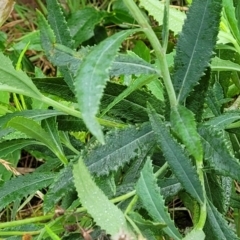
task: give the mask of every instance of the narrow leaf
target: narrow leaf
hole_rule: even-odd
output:
[[[12,119],[7,123],[7,127],[11,127],[26,134],[28,136],[35,139],[44,144],[64,163],[67,163],[67,160],[63,154],[62,156],[62,153],[58,151],[58,149],[52,140],[50,135],[35,121],[34,120],[22,117],[19,116]]]
[[[91,215],[96,223],[98,225],[104,230],[111,235],[115,235],[121,230],[125,232],[129,232],[131,236],[132,234],[128,229],[127,223],[123,213],[112,203],[108,199],[103,193],[97,186],[93,180],[81,157],[78,161],[73,167],[73,173],[74,181],[80,200],[82,204],[87,210]]]
[[[20,70],[19,71],[15,70],[9,58],[5,56],[4,56],[2,52],[0,52],[1,65],[0,66],[0,79],[1,91],[4,91],[16,93],[28,96],[33,98],[40,99],[41,99],[41,94],[34,84],[33,84],[31,80],[25,73]]]
[[[212,59],[211,66],[212,71],[236,71],[240,72],[240,65],[229,60],[224,60],[217,57],[215,57]]]
[[[150,159],[149,161],[148,159],[141,173],[141,175],[137,183],[136,188],[137,194],[141,200],[142,203],[145,208],[153,219],[153,220],[157,222],[164,223],[168,226],[162,230],[174,239],[181,239],[181,235],[180,234],[176,228],[173,221],[172,221],[165,205],[164,199],[163,198],[160,194],[156,183],[156,179],[153,173],[153,170]]]
[[[130,127],[123,130],[114,130],[109,133],[106,138],[106,145],[97,144],[86,157],[86,164],[91,172],[97,174],[98,176],[103,175],[108,175],[112,171],[116,171],[127,163],[129,163],[132,159],[145,154],[151,150],[155,143],[153,132],[149,124],[144,124],[138,128],[134,127]]]
[[[213,49],[215,45],[219,27],[220,16],[221,10],[221,0],[194,0],[190,8],[188,13],[187,18],[184,24],[183,29],[178,41],[174,66],[173,84],[176,92],[178,102],[182,103],[197,83],[204,72],[209,63],[212,53]]]
[[[206,234],[206,240],[218,239],[225,240],[239,240],[239,239],[235,234],[231,228],[229,226],[224,218],[217,210],[210,201],[209,203],[208,201],[207,207],[207,211],[208,213],[206,223],[204,229],[204,230]]]
[[[202,161],[203,157],[203,150],[202,146],[201,139],[197,131],[196,122],[194,118],[194,114],[189,110],[183,106],[179,105],[177,107],[172,109],[170,118],[171,120],[171,126],[174,132],[181,140],[184,144],[191,155],[198,161]]]
[[[54,180],[54,181],[50,186],[48,191],[44,198],[44,207],[43,205],[44,211],[45,213],[49,212],[52,208],[54,208],[59,201],[67,194],[75,189],[74,187],[73,180],[72,171],[71,167],[67,166],[60,171],[58,175]]]
[[[73,47],[73,42],[71,37],[69,27],[68,29],[67,23],[64,16],[60,5],[58,1],[56,0],[47,0],[48,20],[55,34],[57,43],[70,47],[70,48]]]
[[[223,132],[212,127],[206,127],[202,126],[204,127],[199,128],[199,132],[202,138],[203,142],[204,149],[205,155],[205,159],[210,168],[211,168],[218,173],[222,175],[231,177],[234,179],[240,180],[240,174],[239,176],[240,169],[240,165],[237,159],[235,158],[230,149],[231,143],[227,141],[226,135],[225,137],[223,133]]]
[[[96,136],[98,140],[103,144],[104,140],[100,125],[95,118],[96,114],[98,113],[100,100],[103,94],[103,90],[105,86],[109,76],[108,71],[116,56],[119,47],[122,42],[126,37],[135,32],[133,29],[128,31],[122,31],[108,38],[95,47],[85,58],[80,66],[76,75],[76,79],[75,86],[76,94],[79,106],[84,121],[89,130]]]
[[[56,175],[53,172],[49,173],[39,173],[35,172],[37,173],[29,174],[13,178],[5,183],[0,189],[0,210],[1,210],[10,203],[17,200],[22,198],[27,195],[35,193],[36,191],[46,187],[51,184],[54,179]]]
[[[158,144],[159,144],[164,155],[173,172],[183,186],[190,195],[194,198],[201,204],[203,203],[204,199],[202,187],[196,171],[193,167],[190,160],[186,155],[182,147],[174,140],[166,126],[162,121],[159,115],[156,114],[155,110],[151,107],[149,111],[149,115],[153,130],[157,139]]]

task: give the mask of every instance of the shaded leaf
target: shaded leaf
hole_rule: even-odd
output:
[[[35,173],[26,175],[13,178],[4,184],[0,189],[0,210],[1,210],[10,203],[17,200],[22,198],[27,195],[35,193],[36,191],[46,187],[51,184],[56,176],[53,172],[49,173],[39,173]]]
[[[136,186],[137,195],[139,196],[144,207],[148,212],[151,217],[152,217],[154,221],[162,223],[164,223],[168,226],[162,230],[174,239],[181,239],[181,235],[180,234],[176,228],[173,221],[172,221],[165,205],[164,199],[163,198],[160,194],[156,183],[156,179],[153,173],[153,168],[150,160],[147,160],[147,161],[142,171],[139,179]]]
[[[165,156],[166,160],[171,168],[171,169],[182,185],[190,195],[194,198],[201,204],[204,202],[204,199],[202,187],[196,171],[193,167],[190,160],[186,155],[182,147],[174,140],[165,124],[164,124],[159,116],[151,106],[149,109],[149,115],[150,121],[158,143],[160,146],[164,156]]]
[[[207,204],[207,211],[208,213],[206,223],[204,229],[204,231],[206,235],[206,240],[218,239],[225,240],[230,240],[228,239],[235,240],[239,240],[239,239],[228,225],[226,221],[223,217],[217,210],[210,201]]]
[[[179,105],[176,107],[171,109],[171,113],[170,117],[171,121],[171,125],[172,129],[177,136],[179,137],[186,147],[189,153],[198,161],[202,161],[203,157],[203,150],[201,140],[197,130],[196,122],[194,118],[194,114],[184,106]]]
[[[232,177],[234,179],[240,180],[240,174],[239,176],[240,169],[240,165],[237,159],[235,158],[230,149],[230,144],[227,140],[226,136],[224,136],[223,132],[211,127],[206,127],[202,126],[204,127],[199,128],[199,132],[202,138],[203,142],[204,149],[205,155],[205,159],[207,163],[208,166],[219,174],[226,176]]]

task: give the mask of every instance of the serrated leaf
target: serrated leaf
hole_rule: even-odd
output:
[[[10,92],[21,94],[27,96],[38,99],[41,99],[42,95],[41,94],[34,84],[33,84],[31,80],[25,73],[20,70],[15,70],[12,64],[12,63],[8,57],[4,56],[2,52],[0,52],[1,65],[0,66],[0,81],[1,91],[5,91]]]
[[[204,229],[205,235],[206,233],[206,240],[218,239],[225,240],[230,240],[228,239],[235,240],[239,240],[239,239],[235,234],[231,228],[229,226],[224,218],[217,210],[210,201],[207,204],[207,211],[208,213],[206,223]]]
[[[177,100],[180,104],[184,101],[193,88],[197,83],[204,72],[206,68],[209,64],[213,49],[215,45],[219,27],[220,16],[221,10],[221,0],[194,0],[189,10],[186,21],[185,21],[182,32],[178,40],[176,55],[174,63],[173,85],[177,96]]]
[[[232,123],[240,119],[240,112],[238,111],[231,112],[233,111],[229,112],[226,112],[222,114],[219,116],[212,118],[206,122],[206,125],[209,125],[217,129],[222,130],[226,128]]]
[[[163,25],[164,5],[165,4],[164,1],[152,0],[140,0],[140,6],[144,7],[147,11],[148,11],[149,15],[153,16],[155,20],[160,24],[158,25]],[[176,33],[177,35],[180,31],[181,33],[183,23],[186,17],[186,15],[182,12],[172,8],[170,8],[169,11],[169,29]]]
[[[201,140],[197,130],[196,122],[194,118],[194,114],[184,106],[179,105],[176,107],[171,109],[170,120],[171,118],[171,127],[175,134],[179,137],[186,147],[189,153],[198,161],[202,161],[203,157],[203,150]]]
[[[2,26],[4,22],[5,22],[12,11],[15,3],[13,0],[1,0],[0,5],[0,26]]]
[[[44,198],[44,203],[43,208],[45,213],[49,212],[52,208],[54,208],[57,203],[67,194],[75,189],[73,182],[72,168],[69,166],[67,166],[60,171],[58,175],[54,180],[54,181],[50,186],[47,193]]]
[[[161,76],[160,72],[151,64],[142,59],[132,52],[128,52],[127,54],[119,54],[115,59],[111,67],[110,71],[110,75],[115,76],[123,75],[142,74],[157,74]]]
[[[35,121],[34,120],[19,116],[20,117],[15,117],[13,118],[7,123],[7,127],[11,127],[26,134],[28,136],[35,139],[44,144],[64,163],[67,163],[67,159],[66,158],[58,149],[52,141],[51,139],[51,135],[48,133]]]
[[[218,173],[222,175],[231,177],[234,179],[240,180],[240,174],[239,176],[240,169],[240,165],[238,161],[231,152],[230,149],[230,144],[227,140],[227,136],[224,136],[223,132],[211,127],[206,127],[202,126],[204,127],[199,128],[199,132],[202,138],[203,142],[204,149],[205,155],[205,159],[210,168],[211,168]]]
[[[149,124],[144,124],[138,128],[136,127],[129,127],[125,129],[121,130],[114,130],[109,133],[106,137],[106,144],[104,145],[99,144],[90,151],[85,160],[86,164],[91,172],[99,176],[102,175],[108,175],[112,171],[116,171],[127,163],[132,159],[146,153],[152,148],[155,143],[153,132]]]
[[[173,221],[172,221],[165,205],[164,199],[163,198],[160,194],[156,183],[156,179],[153,173],[153,168],[150,160],[148,159],[142,171],[139,179],[136,186],[136,191],[144,207],[148,212],[151,217],[152,217],[154,221],[164,223],[168,226],[162,230],[174,239],[181,239],[181,235],[180,234],[176,228]]]
[[[100,226],[104,230],[111,235],[115,235],[121,230],[125,232],[129,232],[130,236],[132,234],[128,228],[126,220],[121,210],[108,200],[108,199],[103,193],[97,186],[93,180],[84,163],[82,157],[80,157],[77,163],[73,167],[73,174],[75,186],[77,190],[80,200],[82,204],[87,210],[89,214],[93,217],[96,224]]]
[[[2,158],[8,154],[14,152],[14,151],[22,149],[27,146],[37,144],[41,144],[40,142],[29,139],[19,139],[15,140],[16,139],[8,141],[0,142],[0,147],[1,151],[0,154],[0,158]]]
[[[73,47],[73,42],[71,37],[69,27],[68,29],[67,23],[64,16],[60,5],[58,1],[56,0],[47,0],[48,20],[55,34],[57,43],[70,47],[70,48]]]
[[[37,173],[29,174],[13,178],[4,184],[0,189],[0,210],[1,210],[10,203],[14,201],[16,201],[16,199],[20,199],[27,195],[35,193],[36,191],[46,187],[51,184],[54,179],[57,176],[53,172],[49,173],[39,173],[35,172]]]
[[[110,37],[103,41],[92,50],[86,57],[83,61],[78,70],[76,75],[75,82],[75,89],[78,102],[82,117],[86,125],[93,135],[102,143],[104,143],[104,139],[102,131],[100,126],[95,117],[98,112],[99,108],[100,100],[102,96],[104,88],[108,79],[108,71],[116,56],[121,43],[126,37],[135,32],[135,30],[129,30],[127,31],[122,31]]]
[[[202,187],[196,171],[193,167],[190,160],[186,155],[182,147],[174,140],[165,124],[162,121],[160,117],[156,114],[155,110],[150,107],[149,112],[149,116],[155,136],[167,161],[173,172],[187,192],[201,204],[204,202],[204,199]]]

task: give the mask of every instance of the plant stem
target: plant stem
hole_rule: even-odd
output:
[[[76,110],[62,104],[49,98],[45,96],[41,96],[41,98],[40,100],[49,105],[56,108],[56,109],[60,110],[65,113],[78,118],[82,118],[82,116],[80,112]],[[110,127],[123,128],[127,126],[127,125],[124,124],[111,121],[99,118],[96,118],[99,123],[103,126]]]
[[[166,58],[166,54],[157,37],[147,20],[143,15],[138,7],[133,0],[123,0],[125,4],[128,8],[133,16],[143,29],[145,33],[155,52],[156,56],[158,60],[157,63],[160,70],[162,74],[163,79],[168,95],[171,107],[173,107],[177,105],[176,95],[172,84],[170,75]]]
[[[24,219],[22,220],[13,221],[9,222],[0,223],[0,229],[9,227],[13,227],[22,225],[31,223],[38,222],[47,221],[53,218],[54,216],[54,214],[48,214],[48,215],[36,217]]]
[[[168,168],[168,163],[167,162],[154,174],[156,178],[157,178],[163,175],[163,173],[164,175],[167,170]]]

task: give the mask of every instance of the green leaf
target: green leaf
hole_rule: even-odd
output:
[[[0,158],[2,158],[7,155],[17,150],[20,150],[27,146],[31,145],[40,144],[41,144],[40,142],[29,139],[16,139],[8,141],[0,142],[0,148],[1,150],[0,154]]]
[[[42,95],[41,94],[34,84],[33,84],[31,80],[25,73],[20,70],[15,70],[12,64],[12,63],[8,57],[4,56],[2,52],[0,52],[1,65],[0,66],[0,79],[1,91],[4,91],[16,93],[28,96],[33,98],[40,99],[41,99]]]
[[[204,123],[207,125],[209,125],[217,129],[222,129],[222,130],[226,128],[232,123],[238,120],[240,120],[240,112],[238,111],[230,111],[232,112],[227,112],[220,115],[216,117],[212,118],[206,122]]]
[[[218,239],[229,240],[229,239],[234,240],[239,240],[239,239],[235,234],[231,228],[229,226],[224,218],[217,210],[210,201],[207,204],[207,211],[208,213],[206,223],[204,229],[204,231],[206,235],[206,240]]]
[[[148,76],[142,75],[141,76],[134,80],[134,82],[129,86],[120,94],[110,103],[107,107],[101,114],[101,116],[105,115],[106,113],[118,103],[128,96],[129,95],[134,91],[140,88],[150,82],[157,78],[155,77],[157,76],[153,75]]]
[[[15,117],[8,121],[7,126],[7,127],[11,127],[26,134],[28,136],[35,139],[44,144],[64,163],[67,163],[67,160],[65,156],[60,152],[59,151],[56,145],[52,142],[52,138],[50,134],[47,132],[35,121],[34,120],[19,116],[20,117]]]
[[[57,128],[57,124],[55,116],[54,118],[43,119],[42,124],[43,129],[47,132],[49,137],[48,140],[49,141],[51,141],[54,146],[55,150],[57,153],[56,155],[62,160],[60,161],[67,163],[68,161],[65,156],[62,145],[60,140],[59,133]]]
[[[231,143],[227,141],[227,138],[221,130],[218,130],[212,127],[206,127],[202,126],[204,127],[199,128],[199,132],[202,138],[203,142],[204,149],[205,155],[205,159],[210,168],[222,175],[231,177],[234,179],[240,180],[240,174],[239,176],[240,169],[240,165],[237,159],[235,158],[230,149]]]
[[[198,161],[202,161],[203,157],[203,150],[202,146],[201,139],[197,131],[196,122],[194,118],[194,114],[189,110],[183,106],[179,105],[176,107],[171,109],[171,113],[170,117],[171,121],[171,127],[175,134],[179,137],[186,147],[189,153]]]
[[[110,70],[110,74],[111,76],[128,75],[137,74],[135,75],[144,74],[156,74],[161,75],[159,71],[155,68],[155,66],[147,62],[135,54],[135,53],[128,51],[127,54],[119,54],[115,59],[112,65]]]
[[[221,9],[221,0],[195,0],[191,6],[188,13],[187,18],[184,24],[182,32],[178,40],[176,55],[174,63],[174,69],[173,82],[174,88],[176,92],[178,102],[182,103],[186,98],[193,88],[197,83],[204,72],[206,68],[209,64],[213,49],[215,45],[218,33]]]
[[[112,171],[116,171],[127,163],[129,163],[132,159],[140,157],[146,153],[150,151],[155,143],[153,132],[149,124],[144,124],[138,128],[133,126],[122,130],[114,130],[109,133],[106,137],[106,145],[97,144],[94,148],[93,147],[86,157],[85,161],[88,168],[91,172],[99,176],[102,175],[108,175]]]
[[[201,204],[204,202],[204,199],[202,187],[196,171],[191,164],[190,159],[186,155],[182,147],[176,142],[166,126],[162,121],[159,115],[155,111],[151,106],[149,109],[149,115],[150,121],[158,143],[160,146],[164,156],[165,156],[166,160],[171,168],[171,169],[180,182],[189,194],[194,198]]]
[[[132,235],[132,234],[128,228],[126,220],[123,213],[112,203],[108,199],[103,193],[97,186],[93,180],[84,163],[82,157],[80,157],[77,163],[73,167],[73,174],[75,186],[77,190],[80,200],[82,204],[87,210],[89,214],[93,217],[95,222],[99,226],[109,234],[113,235],[113,236],[117,234],[121,230]]]
[[[139,179],[136,186],[137,195],[138,195],[144,207],[148,212],[151,217],[152,217],[154,221],[162,223],[164,223],[168,226],[162,230],[174,239],[181,239],[181,235],[180,234],[176,228],[173,221],[171,219],[166,207],[165,208],[165,203],[163,198],[160,194],[156,183],[156,179],[153,173],[153,170],[152,165],[150,160],[147,160],[147,161],[142,171]]]
[[[135,45],[133,49],[133,52],[139,56],[139,57],[143,59],[147,62],[150,62],[151,60],[151,53],[149,47],[147,46],[146,45],[143,41],[139,40],[138,40]]]
[[[184,237],[183,240],[197,240],[195,239],[200,240],[204,240],[205,238],[205,232],[204,234],[203,230],[199,229],[194,229]]]
[[[156,237],[160,237],[162,234],[162,228],[166,227],[166,224],[157,222],[154,222],[149,220],[145,220],[139,213],[135,212],[131,212],[128,214],[131,219],[132,220],[134,221],[140,230],[145,239],[155,239]]]
[[[73,47],[74,42],[72,40],[72,36],[71,38],[69,27],[68,29],[67,23],[64,16],[60,5],[58,1],[56,0],[47,0],[48,20],[55,34],[56,38],[56,42],[69,47]]]
[[[46,187],[51,184],[57,174],[52,173],[54,172],[48,173],[35,173],[26,175],[13,178],[5,183],[0,189],[0,211],[10,203],[22,198],[27,195],[35,193],[36,191]]]
[[[223,5],[223,14],[224,18],[226,18],[228,22],[228,27],[229,27],[231,32],[234,37],[234,38],[240,45],[240,32],[238,26],[239,23],[237,19],[236,18],[236,10],[234,6],[233,1],[224,0],[222,1]]]
[[[239,73],[240,69],[240,65],[229,60],[224,60],[217,57],[214,57],[211,62],[211,67],[212,71],[238,71]]]
[[[50,186],[47,193],[44,198],[44,204],[43,208],[45,213],[49,212],[51,209],[55,207],[55,206],[64,196],[70,192],[75,190],[73,182],[72,168],[69,166],[67,166],[60,171],[58,175],[54,180],[54,181]]]
[[[106,14],[105,12],[100,11],[93,7],[86,7],[71,14],[71,15],[68,20],[68,25],[70,29],[71,34],[76,42],[76,46],[79,46],[80,44],[94,36],[94,29],[96,24],[100,23],[103,18]]]
[[[158,25],[163,25],[164,5],[164,1],[152,0],[140,0],[140,6],[145,8],[148,11],[149,15],[153,16],[153,18],[160,24]],[[170,8],[169,11],[169,29],[173,31],[176,35],[177,34],[180,32],[181,32],[184,20],[185,20],[186,16],[184,13],[173,8]]]
[[[108,71],[116,56],[119,47],[122,42],[126,37],[135,32],[135,30],[129,30],[127,31],[122,31],[110,37],[103,41],[92,50],[86,57],[83,61],[78,70],[76,75],[75,84],[75,89],[78,102],[82,117],[86,125],[93,135],[102,143],[104,143],[104,138],[99,124],[95,118],[96,114],[98,113],[100,100],[102,96],[104,88],[108,79]]]

